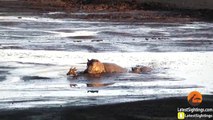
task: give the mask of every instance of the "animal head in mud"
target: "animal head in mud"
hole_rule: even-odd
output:
[[[105,70],[104,64],[99,61],[100,60],[94,59],[90,59],[92,60],[88,60],[87,65],[87,67],[86,72],[90,74],[99,74],[107,72]]]
[[[68,75],[78,76],[77,75],[77,70],[74,66],[72,69],[71,67],[67,74]]]
[[[132,67],[132,72],[135,73],[147,73],[152,71],[152,68],[144,66],[135,66],[137,67]]]
[[[132,72],[135,73],[141,73],[141,67],[139,66],[135,66],[137,67],[132,67]]]

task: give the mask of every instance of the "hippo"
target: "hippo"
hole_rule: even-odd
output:
[[[95,59],[91,59],[93,60],[88,60],[87,64],[87,68],[84,72],[86,73],[93,74],[110,73],[124,73],[128,71],[127,69],[123,68],[120,66],[116,64],[112,63],[101,63],[99,60]]]
[[[152,70],[152,68],[144,66],[140,66],[132,67],[132,69],[133,70],[129,71],[127,69],[120,66],[116,64],[112,63],[103,63],[96,59],[93,59],[89,60],[88,58],[87,67],[84,71],[85,72],[80,72],[80,74],[87,74],[96,76],[96,75],[100,76],[101,74],[108,73],[129,73],[127,72],[135,73],[139,73],[137,74],[151,72]],[[70,69],[67,74],[68,75],[78,76],[79,73],[77,73],[77,69],[75,68],[70,68]]]
[[[130,72],[136,73],[140,73],[138,74],[143,73],[147,73],[152,71],[152,68],[145,66],[139,66],[139,65],[135,67],[132,67],[132,71]]]

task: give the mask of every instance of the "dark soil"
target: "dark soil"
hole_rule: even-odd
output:
[[[115,104],[108,105],[90,106],[67,107],[60,106],[56,108],[35,108],[20,110],[9,110],[0,111],[0,116],[1,120],[51,120],[100,120],[98,119],[105,120],[176,120],[178,111],[176,110],[179,108],[187,108],[189,107],[194,108],[188,104],[186,97],[183,97],[179,98],[171,98],[155,100],[151,100],[135,102]],[[196,108],[208,108],[212,106],[213,106],[212,96],[203,96],[203,103]],[[211,115],[213,114],[211,113],[207,113]]]

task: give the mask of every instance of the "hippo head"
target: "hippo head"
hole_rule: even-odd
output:
[[[68,75],[78,76],[77,75],[77,70],[74,66],[74,68],[70,68],[70,69],[67,74]]]
[[[132,67],[132,72],[135,73],[141,73],[141,67],[139,66],[135,66],[137,67]]]
[[[145,66],[135,66],[137,67],[132,67],[132,72],[135,73],[140,73],[138,74],[143,73],[147,73],[152,71],[152,68]]]
[[[90,59],[92,60],[88,60],[87,65],[87,73],[92,74],[100,74],[105,72],[105,69],[104,64],[99,61],[100,60],[94,59]]]

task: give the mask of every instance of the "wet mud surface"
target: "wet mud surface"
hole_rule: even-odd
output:
[[[10,7],[5,4],[0,4],[0,90],[1,94],[0,99],[0,109],[4,110],[20,108],[40,108],[62,106],[82,106],[108,104],[142,100],[155,99],[170,97],[185,96],[191,91],[195,89],[207,94],[212,94],[212,84],[213,52],[213,23],[208,21],[198,21],[193,18],[177,17],[161,16],[158,20],[158,16],[146,17],[150,15],[156,14],[159,12],[147,12],[142,14],[143,19],[136,19],[141,13],[136,11],[121,13],[116,12],[108,13],[103,12],[97,13],[86,12],[74,13],[53,10],[49,11],[36,8],[24,7],[22,3],[11,2]],[[79,71],[83,71],[86,67],[86,60],[95,58],[105,62],[112,62],[130,70],[132,66],[141,65],[149,66],[154,69],[151,73],[145,74],[135,74],[131,73],[110,75],[106,75],[96,79],[81,76],[77,79],[66,75],[70,67],[77,67]],[[131,18],[133,13],[135,14],[136,18]],[[110,15],[111,19],[106,14]],[[124,21],[125,15],[127,16]]]

